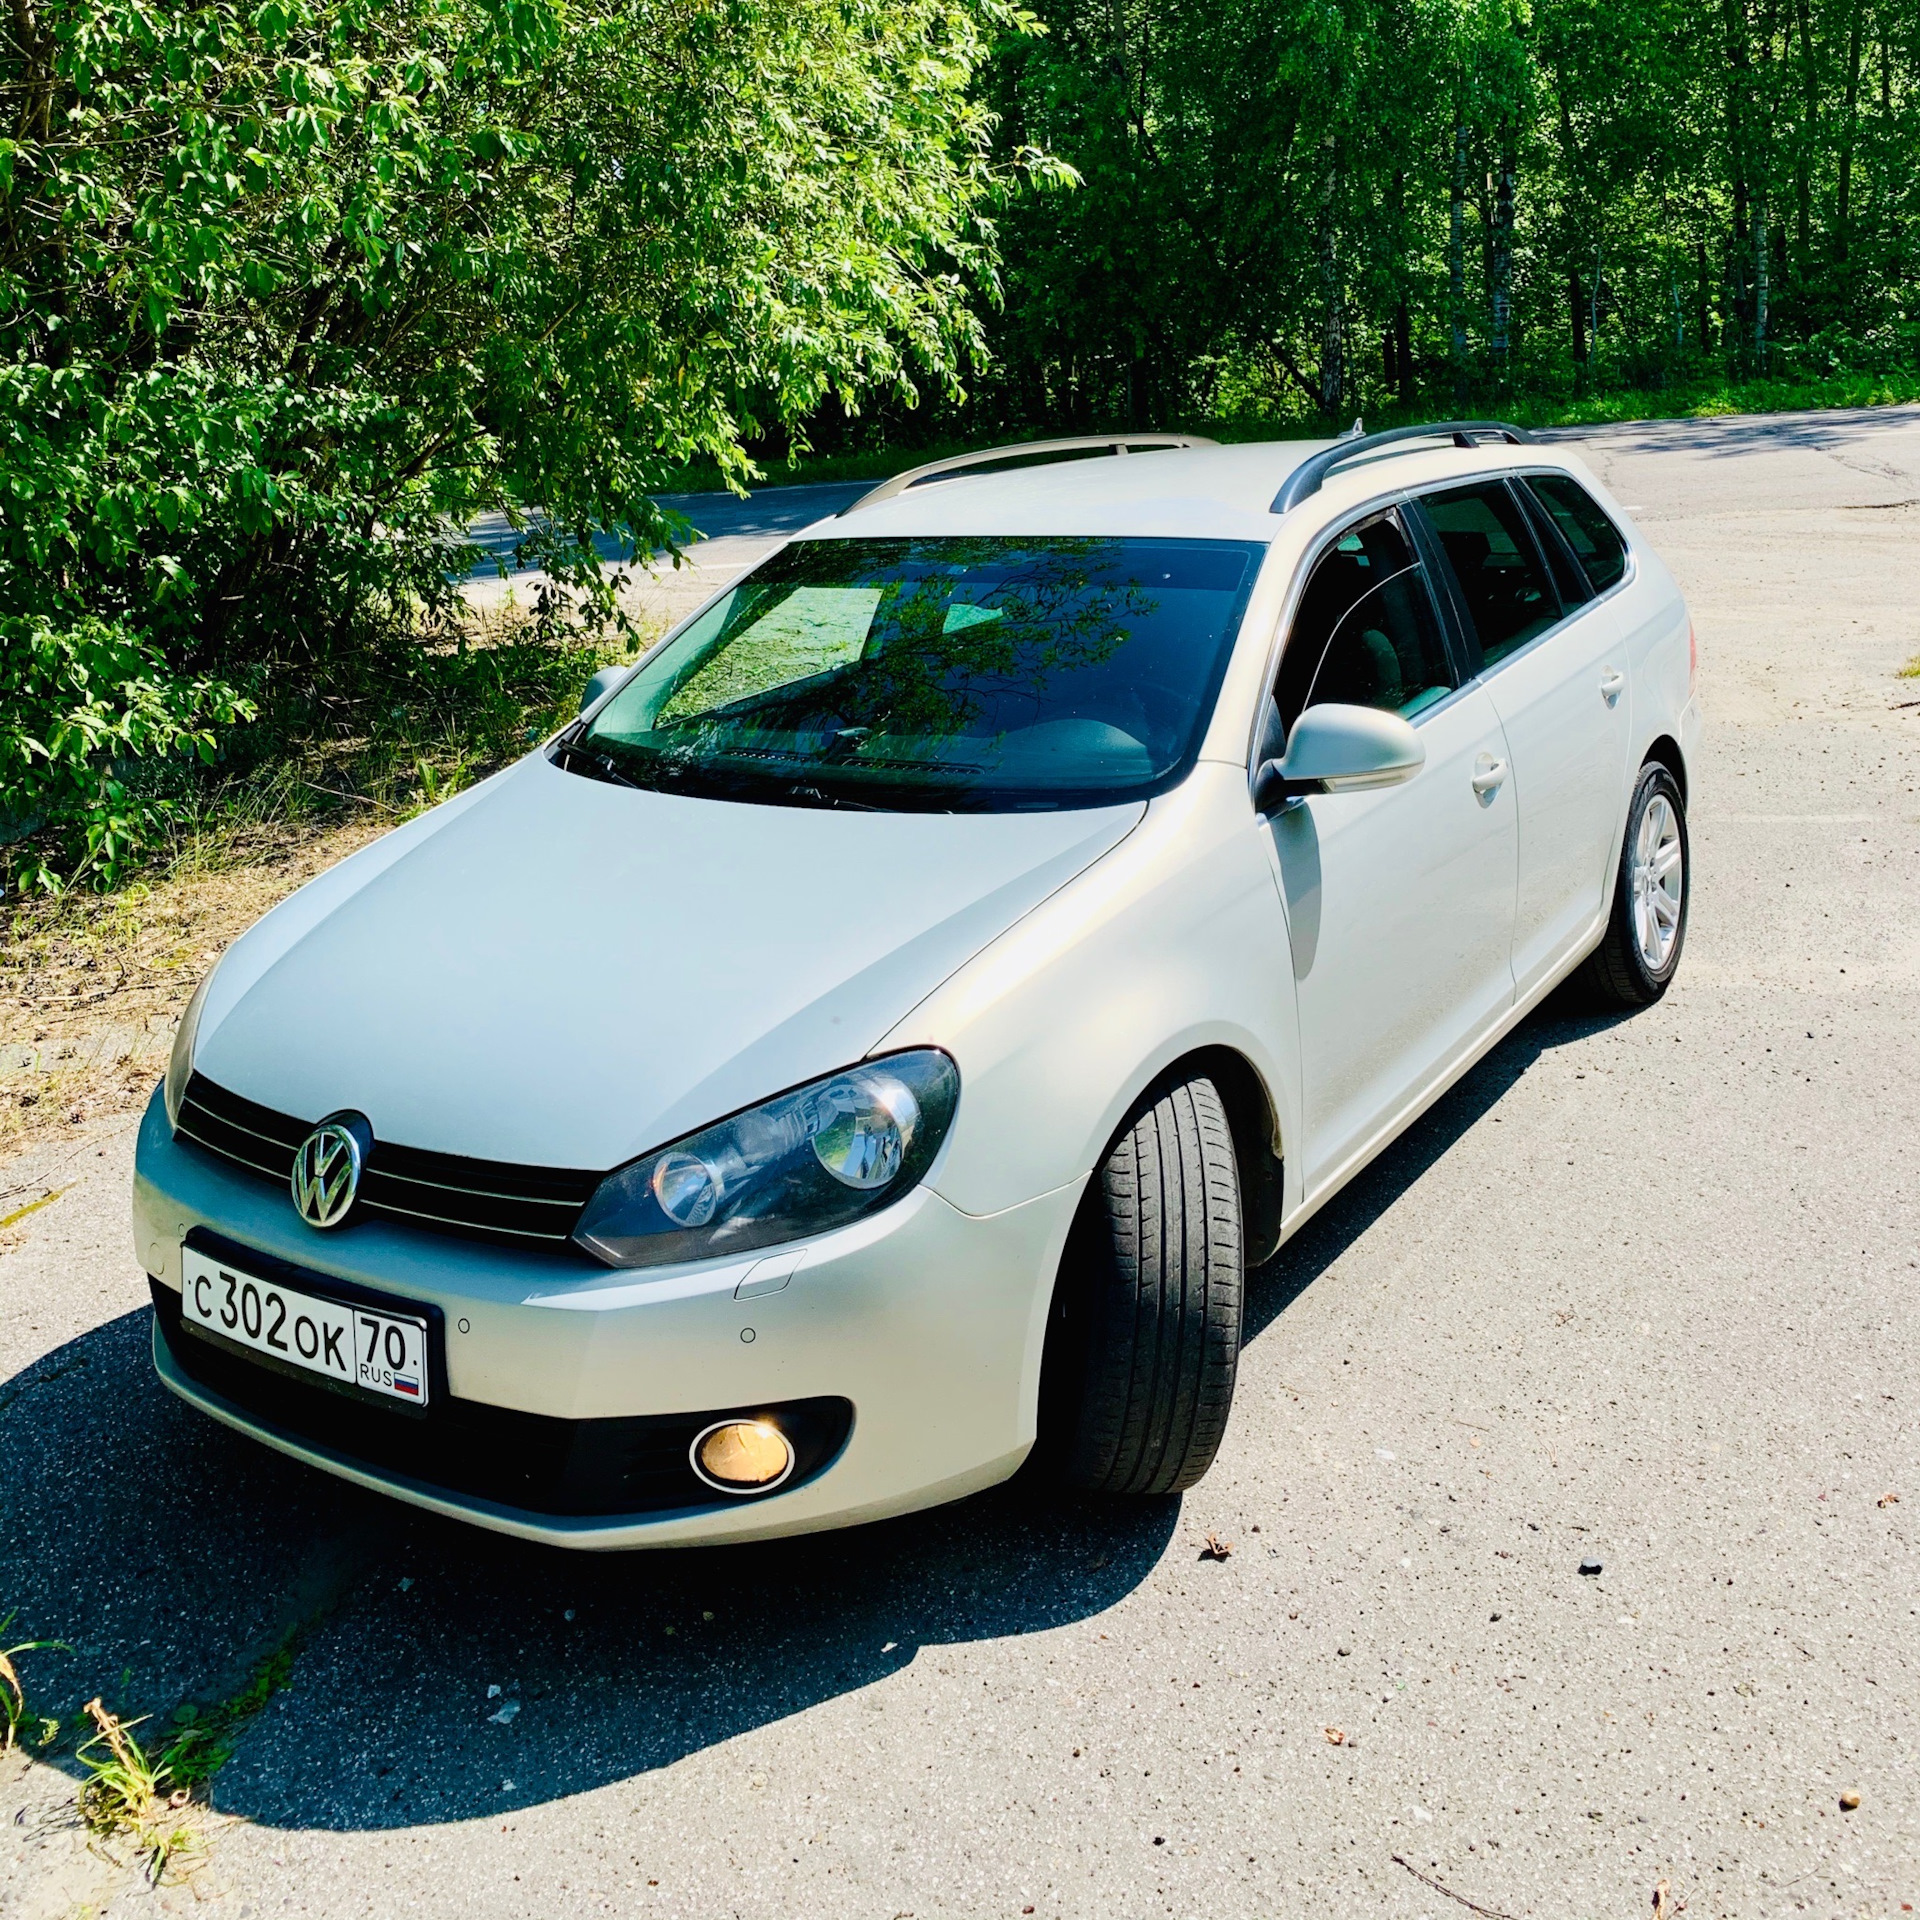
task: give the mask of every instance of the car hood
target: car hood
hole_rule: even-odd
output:
[[[195,1067],[223,1087],[279,1112],[312,1119],[346,1108],[366,1114],[377,1137],[416,1147],[523,1164],[603,1170],[721,1116],[858,1059],[954,969],[1128,834],[1144,807],[1017,814],[902,814],[750,805],[634,791],[562,772],[537,755],[360,852],[283,903],[230,949],[207,992],[196,1046]]]

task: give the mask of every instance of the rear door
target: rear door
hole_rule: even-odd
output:
[[[1599,599],[1537,496],[1520,483],[1493,477],[1423,495],[1419,505],[1447,562],[1452,590],[1479,656],[1480,677],[1501,720],[1513,764],[1519,821],[1512,963],[1517,993],[1523,997],[1591,935],[1605,909],[1624,794],[1631,713],[1627,655],[1611,608]]]
[[[1286,904],[1299,1019],[1305,1192],[1308,1199],[1349,1170],[1512,1005],[1510,958],[1516,851],[1515,812],[1500,721],[1485,687],[1469,684],[1438,616],[1429,577],[1400,512],[1375,514],[1347,531],[1318,558],[1304,591],[1274,688],[1268,750],[1272,752],[1303,708],[1326,700],[1369,705],[1400,713],[1418,730],[1428,757],[1417,776],[1396,788],[1296,800],[1268,825]]]

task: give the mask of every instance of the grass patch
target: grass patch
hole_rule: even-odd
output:
[[[1740,414],[1823,410],[1905,404],[1920,401],[1920,372],[1831,377],[1819,380],[1723,381],[1614,396],[1605,395],[1525,405],[1511,416],[1516,424],[1541,427],[1586,425],[1681,417],[1706,418]]]
[[[1896,677],[1907,679],[1920,679],[1920,655],[1917,655],[1903,667],[1898,670]]]
[[[241,1730],[292,1677],[296,1636],[290,1633],[233,1695],[210,1704],[187,1703],[175,1708],[162,1735],[144,1742],[136,1731],[147,1719],[124,1719],[108,1710],[97,1695],[84,1709],[96,1729],[74,1754],[86,1776],[79,1789],[79,1810],[88,1828],[101,1839],[130,1841],[133,1857],[151,1885],[198,1862],[207,1848],[196,1823],[214,1778],[232,1754]]]
[[[22,1642],[0,1649],[0,1753],[11,1751],[25,1740],[42,1749],[58,1738],[61,1726],[59,1719],[40,1714],[32,1707],[14,1660],[23,1655],[43,1651],[71,1652],[64,1642],[48,1640]],[[0,1619],[0,1637],[10,1627],[17,1613],[11,1611]]]
[[[127,1837],[150,1884],[158,1885],[178,1863],[202,1850],[200,1840],[184,1814],[192,1799],[192,1790],[176,1773],[194,1739],[189,1733],[151,1754],[132,1731],[144,1721],[125,1721],[105,1709],[98,1695],[84,1709],[97,1731],[79,1747],[75,1756],[88,1775],[79,1792],[79,1810],[90,1831],[104,1839]]]
[[[1902,404],[1920,401],[1920,372],[1806,380],[1709,380],[1591,395],[1517,393],[1475,396],[1458,410],[1466,416],[1496,418],[1533,430],[1679,418],[1705,418]],[[1295,437],[1344,430],[1352,421],[1314,422],[1236,418],[1200,428],[1224,441]],[[1412,411],[1393,407],[1366,414],[1366,427],[1372,431],[1444,417],[1451,409],[1432,402]]]
[[[142,1101],[163,1068],[171,1031],[192,989],[229,942],[287,893],[386,830],[508,764],[571,717],[591,672],[626,649],[605,642],[543,638],[529,619],[509,611],[481,619],[457,642],[430,647],[395,642],[384,649],[282,664],[259,678],[259,718],[231,735],[219,766],[174,778],[169,838],[130,881],[109,894],[79,891],[10,902],[0,929],[0,1154]]]

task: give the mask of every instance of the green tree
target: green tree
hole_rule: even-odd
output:
[[[1050,35],[1008,45],[988,77],[1003,136],[1042,143],[1083,175],[1080,193],[1024,196],[1003,221],[1006,309],[989,321],[999,364],[965,417],[975,431],[1023,425],[1144,426],[1240,414],[1344,425],[1354,412],[1495,406],[1504,398],[1728,376],[1912,369],[1920,352],[1920,11],[1878,0],[1038,0]]]
[[[969,85],[991,37],[1027,26],[1010,0],[59,0],[16,0],[0,70],[15,126],[0,144],[0,618],[9,644],[89,618],[107,621],[178,673],[327,649],[375,628],[446,618],[468,556],[460,531],[478,510],[531,508],[522,551],[603,614],[614,604],[594,533],[649,548],[671,532],[648,493],[695,455],[743,475],[742,443],[775,422],[798,426],[825,398],[954,389],[979,340],[978,300],[993,288],[992,206],[1033,156],[990,151],[990,118]]]

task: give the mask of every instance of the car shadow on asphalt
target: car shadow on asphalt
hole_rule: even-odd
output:
[[[1249,1276],[1243,1339],[1250,1344],[1344,1256],[1362,1233],[1403,1196],[1470,1129],[1479,1122],[1546,1052],[1604,1031],[1632,1015],[1592,1011],[1574,984],[1557,991],[1314,1216],[1269,1262]]]
[[[1886,406],[1806,411],[1770,416],[1677,417],[1628,422],[1612,422],[1536,430],[1534,438],[1547,443],[1599,443],[1618,453],[1653,454],[1682,452],[1718,456],[1754,455],[1789,448],[1826,452],[1853,444],[1856,451],[1861,437],[1896,435],[1914,430],[1920,411],[1909,403]]]
[[[825,1705],[845,1716],[913,1710],[878,1683],[915,1660],[963,1672],[974,1645],[1087,1620],[1118,1604],[1164,1560],[1178,1521],[1179,1499],[1106,1507],[1054,1505],[1015,1484],[936,1511],[841,1533],[739,1547],[628,1555],[569,1554],[480,1532],[362,1492],[233,1434],[167,1394],[153,1374],[145,1309],[103,1324],[0,1385],[0,1444],[7,1524],[0,1531],[0,1614],[18,1609],[11,1638],[60,1638],[74,1651],[22,1660],[29,1693],[72,1728],[93,1693],[124,1714],[153,1714],[146,1733],[239,1696],[283,1647],[295,1650],[289,1678],[246,1726],[213,1791],[218,1808],[279,1829],[383,1830],[509,1812],[660,1768],[772,1722]],[[1609,1024],[1551,1003],[1490,1055],[1253,1278],[1246,1336],[1267,1328],[1545,1052]],[[69,1733],[49,1762],[75,1772]]]
[[[729,1548],[602,1556],[542,1548],[425,1515],[332,1479],[230,1432],[166,1393],[151,1370],[149,1312],[140,1310],[98,1327],[0,1385],[6,1524],[0,1531],[0,1615],[19,1609],[9,1639],[60,1638],[74,1651],[22,1656],[22,1676],[38,1710],[60,1715],[70,1732],[46,1758],[69,1773],[81,1703],[98,1692],[115,1711],[153,1716],[140,1737],[162,1739],[183,1704],[201,1712],[238,1696],[284,1645],[296,1652],[287,1681],[245,1727],[212,1792],[218,1809],[281,1829],[372,1830],[501,1814],[657,1769],[764,1725],[827,1704],[845,1716],[914,1710],[877,1684],[916,1660],[963,1671],[975,1645],[1087,1620],[1120,1602],[1162,1561],[1178,1519],[1179,1499],[1070,1511],[1013,1485],[940,1510],[839,1533]]]

